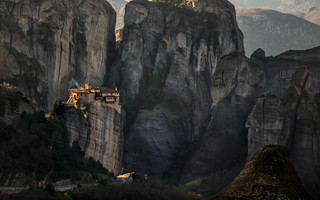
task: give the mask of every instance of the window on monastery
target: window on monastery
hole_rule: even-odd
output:
[[[106,99],[108,102],[113,101],[114,101],[114,98],[112,97],[107,97]]]

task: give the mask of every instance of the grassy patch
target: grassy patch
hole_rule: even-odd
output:
[[[202,179],[200,178],[198,179],[196,179],[187,183],[182,186],[183,187],[200,187],[202,182]]]
[[[168,119],[172,120],[176,120],[176,119],[180,118],[180,115],[177,114],[172,112],[167,108],[160,104],[159,104],[155,106],[150,110],[142,110],[142,112],[144,112],[150,115],[153,115],[161,113],[166,115],[168,118]]]

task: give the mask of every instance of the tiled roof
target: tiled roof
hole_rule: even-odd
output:
[[[100,93],[117,93],[119,92],[112,89],[103,87],[95,87],[92,89],[99,90],[102,92]]]
[[[100,90],[101,93],[120,93],[117,91],[109,88],[101,87],[95,87],[91,89],[92,90]],[[80,89],[69,89],[69,91],[70,91],[78,93],[84,93],[89,94],[90,92],[90,91],[91,90]]]

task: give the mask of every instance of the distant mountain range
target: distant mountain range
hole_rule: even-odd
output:
[[[289,13],[294,14],[299,17],[307,20],[313,23],[320,25],[320,0],[263,0],[259,1],[253,0],[230,0],[230,2],[234,4],[236,8],[255,8],[270,9],[278,11],[285,13]],[[124,0],[107,0],[117,12],[117,17],[116,30],[123,27],[123,19],[125,11],[125,6],[128,1]]]
[[[313,7],[307,12],[302,16],[303,18],[313,23],[320,25],[320,6],[316,7]]]
[[[230,0],[235,6],[237,8],[261,8],[272,9],[288,13],[299,12],[304,12],[312,7],[314,7],[320,5],[320,0]]]
[[[276,55],[289,49],[301,50],[311,48],[320,45],[320,26],[317,25],[303,19],[290,14],[286,14],[272,10],[251,8],[247,9],[237,9],[237,21],[240,28],[244,34],[244,41],[246,53],[248,56],[259,47],[263,48],[268,55]]]

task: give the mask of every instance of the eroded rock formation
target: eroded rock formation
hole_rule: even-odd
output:
[[[113,67],[108,81],[109,87],[121,84],[121,91],[124,96],[124,107],[127,113],[127,119],[124,163],[128,170],[135,170],[162,176],[167,173],[181,174],[181,170],[192,145],[199,139],[201,126],[209,114],[212,101],[210,94],[210,87],[213,82],[212,77],[216,70],[217,64],[221,57],[235,51],[243,51],[242,34],[236,23],[234,7],[228,1],[199,1],[192,6],[188,5],[179,7],[167,3],[142,1],[132,1],[126,5],[125,24],[117,61]]]
[[[86,157],[91,157],[102,164],[107,169],[114,174],[118,174],[122,168],[123,138],[123,122],[121,114],[115,109],[100,102],[94,102],[87,105],[87,109],[84,112],[73,107],[67,107],[64,116],[69,134],[69,138],[70,146],[75,141],[77,141],[84,152]]]
[[[103,0],[89,0],[63,1],[43,0],[39,1],[29,0],[21,0],[17,1],[5,0],[0,2],[0,81],[4,80],[15,85],[41,109],[46,109],[51,108],[54,98],[62,100],[66,100],[67,96],[67,89],[71,87],[77,87],[87,82],[97,85],[103,84],[107,66],[111,59],[111,55],[115,47],[114,31],[115,21],[115,12],[112,8],[109,3]]]
[[[18,118],[24,113],[29,114],[33,114],[34,110],[34,106],[31,103],[16,87],[11,85],[7,83],[1,83],[0,86],[0,117],[3,122],[8,125],[14,125],[15,123],[16,118]]]
[[[304,185],[309,193],[318,198],[320,195],[317,189],[320,184],[320,177],[318,176],[320,163],[319,161],[320,155],[320,145],[319,141],[320,135],[319,125],[320,121],[320,116],[318,107],[315,101],[315,97],[311,90],[310,74],[308,68],[298,68],[292,77],[291,86],[281,97],[267,96],[259,99],[249,117],[247,124],[249,129],[248,138],[248,154],[250,155],[258,149],[269,144],[280,144],[287,147],[290,152],[290,158],[294,165]]]
[[[241,53],[234,53],[222,58],[217,67],[214,77],[214,82],[211,91],[214,105],[211,111],[211,116],[208,123],[204,129],[202,137],[196,149],[194,154],[185,169],[185,173],[182,182],[190,181],[196,177],[207,177],[209,174],[213,176],[224,176],[224,180],[211,187],[218,192],[232,181],[235,175],[242,169],[243,163],[247,154],[247,131],[244,124],[257,99],[262,93],[266,80],[265,74],[262,66],[252,62]]]

